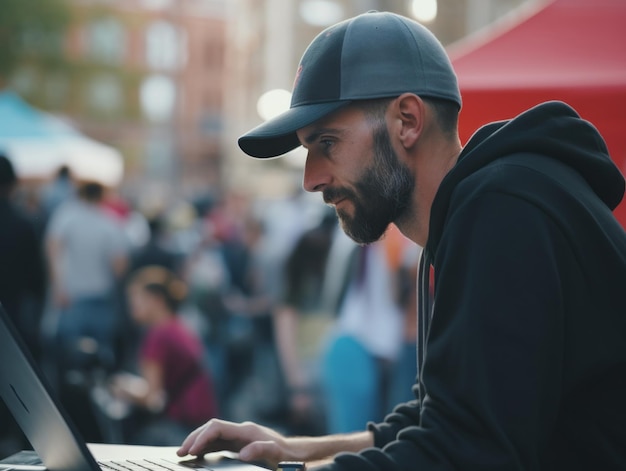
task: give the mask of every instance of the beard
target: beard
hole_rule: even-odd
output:
[[[373,145],[374,160],[373,164],[365,169],[359,180],[354,185],[354,190],[349,188],[328,188],[324,190],[323,197],[326,202],[348,199],[352,202],[354,208],[353,215],[342,209],[336,209],[343,230],[351,239],[360,244],[368,244],[379,240],[385,232],[390,223],[398,221],[408,212],[415,186],[415,181],[410,169],[399,160],[392,147],[386,125],[381,125],[373,133],[374,147]]]

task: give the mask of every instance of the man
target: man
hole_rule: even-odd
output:
[[[13,200],[13,195],[19,184],[18,178],[11,160],[4,155],[0,155],[0,302],[14,322],[34,356],[39,360],[39,325],[45,294],[46,279],[44,258],[34,222],[27,217],[25,213]]]
[[[85,338],[91,338],[97,342],[100,361],[107,366],[113,366],[116,335],[118,326],[117,307],[117,284],[126,270],[128,257],[128,243],[121,227],[102,207],[105,189],[99,182],[85,182],[79,187],[77,199],[72,199],[58,207],[52,215],[46,234],[46,247],[51,273],[51,294],[53,307],[59,311],[58,334],[58,345],[63,346],[61,368],[75,368],[85,366],[80,346]]]
[[[45,293],[45,266],[40,242],[35,225],[13,200],[13,195],[19,184],[19,180],[11,161],[6,155],[0,155],[0,303],[9,315],[36,360],[40,360],[39,339],[40,335],[39,326]],[[0,434],[0,453],[11,452],[29,444],[4,403],[0,400],[0,421],[3,425]]]
[[[74,180],[73,179],[69,165],[61,165],[57,171],[54,178],[41,187],[41,192],[40,196],[41,206],[43,213],[44,223],[47,223],[53,212],[62,204],[68,200],[74,198],[76,189]]]
[[[425,29],[407,19],[389,13],[368,13],[330,28],[315,39],[300,62],[290,111],[240,137],[239,146],[248,154],[262,158],[281,154],[302,143],[308,152],[303,184],[308,191],[321,191],[326,202],[334,205],[346,232],[360,244],[377,240],[390,222],[425,250],[420,267],[420,371],[415,401],[400,405],[380,424],[370,424],[367,431],[338,436],[288,438],[255,424],[212,421],[190,434],[178,453],[197,455],[219,448],[237,449],[244,460],[317,460],[336,455],[319,470],[541,470],[626,469],[626,234],[610,212],[622,199],[625,181],[608,156],[606,146],[594,128],[563,103],[553,102],[540,105],[507,122],[493,123],[479,130],[463,149],[457,134],[457,116],[461,103],[455,76],[443,49]],[[426,309],[430,267],[434,267],[434,302],[432,311]]]

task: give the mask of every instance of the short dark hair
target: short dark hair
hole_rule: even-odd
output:
[[[443,133],[449,136],[456,135],[458,125],[459,105],[451,100],[429,97],[420,97],[427,105],[433,109],[439,127]],[[380,124],[384,122],[384,116],[389,104],[397,97],[385,98],[366,100],[356,102],[359,107],[363,110],[367,118],[372,120],[373,124]]]
[[[423,101],[433,109],[439,126],[442,132],[448,136],[452,136],[456,135],[458,126],[458,120],[460,109],[458,104],[450,100],[430,97],[421,97]]]
[[[389,105],[396,97],[387,97],[385,98],[371,99],[354,102],[364,113],[367,119],[374,125],[382,125],[385,121],[385,114]]]
[[[94,182],[86,182],[80,187],[79,192],[80,197],[88,201],[95,202],[101,201],[104,195],[104,187],[100,183]]]
[[[17,176],[13,164],[7,156],[0,154],[0,187],[5,188],[9,188],[16,184],[17,180]]]
[[[69,179],[71,176],[71,171],[68,165],[63,165],[57,169],[57,177],[60,178],[65,179]]]
[[[175,274],[162,266],[150,265],[139,269],[133,273],[129,282],[129,286],[140,288],[161,298],[172,312],[173,314],[177,314],[177,310],[184,301],[187,294],[187,285]]]

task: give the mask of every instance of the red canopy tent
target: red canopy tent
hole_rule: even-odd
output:
[[[463,100],[460,122],[461,140],[466,141],[477,128],[490,121],[510,118],[530,107],[547,100],[562,100],[574,107],[582,117],[593,123],[605,138],[612,157],[621,170],[626,174],[626,0],[554,0],[534,2],[523,7],[511,16],[491,27],[450,46],[448,50],[458,77]],[[614,213],[626,228],[626,202],[623,201]]]

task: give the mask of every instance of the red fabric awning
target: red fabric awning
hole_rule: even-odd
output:
[[[465,142],[478,127],[490,121],[510,118],[530,107],[547,100],[562,100],[574,107],[581,115],[597,127],[605,139],[614,161],[626,174],[626,0],[554,0],[533,3],[522,8],[515,17],[506,18],[492,27],[450,46],[448,50],[458,77],[463,100],[460,122],[461,139]],[[626,228],[626,202],[622,203],[615,212],[618,218]]]

